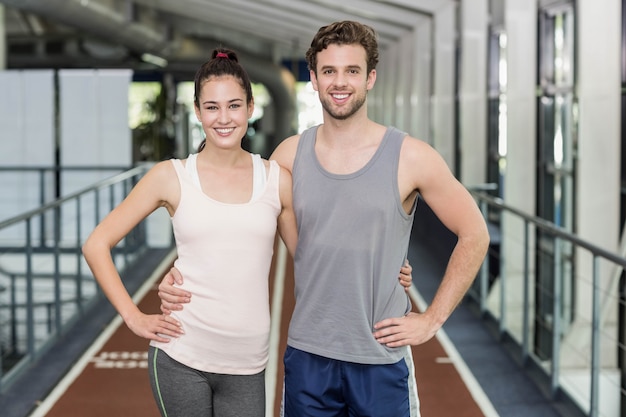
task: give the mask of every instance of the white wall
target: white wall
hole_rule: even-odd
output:
[[[93,167],[122,166],[130,167],[132,163],[132,144],[131,133],[128,122],[129,88],[132,77],[131,70],[59,70],[60,116],[60,130],[61,134],[60,155],[60,162],[63,167],[89,166]],[[98,180],[112,175],[112,171],[74,173],[66,170],[62,180],[62,191],[64,195],[85,187]]]
[[[462,182],[469,186],[484,183],[486,179],[487,163],[487,71],[487,33],[489,20],[487,0],[475,0],[471,2],[461,2],[461,51],[459,91],[459,109],[460,147],[462,161],[459,176]]]
[[[430,119],[431,115],[432,49],[432,20],[428,18],[418,18],[415,22],[415,28],[397,43],[386,49],[381,49],[379,63],[377,69],[377,80],[375,86],[368,96],[368,113],[370,118],[382,124],[394,126],[414,137],[432,143],[431,126]]]
[[[413,35],[413,55],[411,65],[414,70],[409,91],[410,91],[410,100],[411,116],[409,120],[408,130],[414,136],[430,143],[432,142],[431,121],[431,97],[432,63],[433,62],[431,45],[432,43],[432,29],[433,23],[431,19],[422,19],[418,24]]]
[[[578,34],[578,66],[579,130],[578,134],[579,146],[578,160],[577,217],[578,234],[584,239],[612,251],[616,250],[620,233],[619,220],[621,125],[621,77],[620,71],[621,59],[621,2],[617,0],[604,0],[600,2],[592,0],[579,0],[577,4]]]
[[[128,119],[128,91],[132,73],[128,70],[66,69],[59,71],[60,158],[60,165],[65,168],[73,167],[125,166],[130,167],[132,160],[132,149]],[[101,171],[75,171],[64,169],[61,179],[61,194],[66,195],[86,188],[99,180],[112,176],[118,172],[105,170]],[[80,215],[83,240],[96,225],[93,209],[94,197],[90,195],[83,207]],[[62,212],[63,234],[69,239],[76,235],[76,223],[69,220],[77,217],[76,207],[72,204],[64,207]],[[104,217],[111,209],[107,193],[102,193],[100,203],[100,216]],[[118,202],[122,197],[123,191],[118,187],[115,194]]]
[[[579,101],[577,196],[577,234],[586,241],[615,253],[619,253],[620,222],[621,118],[621,15],[621,2],[617,0],[606,0],[600,3],[592,0],[579,0],[577,4],[578,34],[577,40],[578,68],[577,94]],[[579,253],[576,265],[580,276],[577,280],[576,305],[576,325],[567,340],[568,344],[585,353],[590,352],[589,328],[592,312],[592,258]],[[618,304],[616,296],[619,292],[618,286],[620,270],[601,262],[598,269],[599,275],[598,283],[601,293],[602,324],[604,337],[610,336],[614,341],[618,338],[616,321]],[[611,343],[604,343],[601,358],[602,366],[616,366]],[[567,364],[578,365],[580,353],[575,352],[564,359]]]
[[[507,76],[508,84],[506,88],[507,106],[507,145],[508,153],[504,186],[504,202],[529,214],[535,214],[536,154],[536,93],[537,13],[537,0],[506,0],[505,21],[507,40]]]
[[[54,167],[55,155],[54,114],[54,73],[50,70],[32,70],[26,71],[6,70],[0,72],[0,146],[0,167]],[[40,206],[40,189],[38,172],[0,172],[0,192],[3,197],[0,201],[0,221]],[[48,202],[54,198],[52,173],[47,173],[45,179],[45,198]]]
[[[432,119],[432,144],[442,156],[450,168],[454,169],[455,150],[454,139],[454,122],[456,118],[454,104],[455,67],[456,5],[452,3],[447,3],[435,13],[433,60],[434,65],[432,83],[433,88],[431,101]]]

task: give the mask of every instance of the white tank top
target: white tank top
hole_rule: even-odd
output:
[[[257,154],[250,154],[253,162],[253,190],[251,200],[255,199],[263,189],[266,182],[267,173],[261,156]],[[197,154],[190,154],[186,161],[185,167],[195,185],[201,190],[202,189],[197,169]]]
[[[180,311],[171,314],[183,324],[185,334],[166,343],[151,341],[151,345],[160,348],[175,360],[192,368],[207,372],[230,374],[254,374],[263,370],[267,364],[270,324],[268,278],[272,257],[278,216],[281,210],[279,194],[279,165],[271,160],[268,179],[260,170],[255,169],[255,177],[261,177],[255,185],[254,197],[247,203],[229,204],[213,200],[201,191],[196,170],[188,171],[194,166],[195,155],[187,159],[187,170],[178,159],[172,160],[180,182],[181,190],[180,203],[172,219],[178,257],[175,264],[185,278],[182,287],[192,293],[191,302]],[[263,161],[254,157],[263,166]]]

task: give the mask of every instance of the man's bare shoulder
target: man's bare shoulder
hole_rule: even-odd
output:
[[[280,166],[287,169],[291,173],[298,144],[300,137],[299,133],[298,135],[294,135],[283,140],[275,149],[271,155],[270,159],[276,160]]]
[[[423,140],[413,137],[409,135],[406,135],[403,141],[401,152],[401,158],[414,160],[418,160],[424,158],[432,157],[433,154],[438,154],[435,150],[430,144]]]
[[[423,190],[429,184],[433,183],[434,179],[443,180],[444,178],[448,179],[452,179],[451,173],[447,164],[442,156],[435,148],[425,141],[406,135],[402,144],[399,163],[400,177],[415,189]]]

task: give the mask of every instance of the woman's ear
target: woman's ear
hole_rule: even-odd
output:
[[[250,119],[251,118],[254,111],[254,99],[253,97],[250,101],[250,102],[248,105],[248,119]]]

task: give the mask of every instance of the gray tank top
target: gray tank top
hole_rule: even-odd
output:
[[[347,175],[339,175],[328,172],[320,164],[315,154],[316,126],[303,132],[300,138],[293,166],[293,198],[296,217],[298,221],[299,237],[295,260],[295,282],[296,304],[289,329],[288,344],[294,348],[333,359],[368,364],[386,364],[401,360],[406,349],[389,348],[377,343],[372,334],[374,324],[384,318],[401,317],[411,310],[410,300],[397,279],[402,264],[406,257],[415,208],[407,215],[401,204],[398,183],[398,165],[401,145],[406,134],[392,127],[388,128],[379,147],[369,162],[362,169]]]

